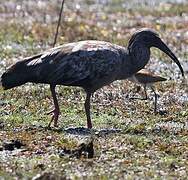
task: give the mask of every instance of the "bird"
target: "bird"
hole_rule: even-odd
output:
[[[73,86],[77,86],[83,88],[86,94],[86,98],[84,104],[88,128],[92,128],[92,125],[90,113],[90,101],[91,97],[95,91],[113,82],[113,81],[126,79],[145,67],[150,58],[150,48],[155,47],[167,54],[178,66],[181,72],[182,76],[184,76],[184,71],[179,61],[172,51],[168,47],[159,36],[158,33],[153,30],[145,28],[137,31],[129,39],[127,48],[109,42],[94,40],[86,40],[77,42],[67,43],[45,51],[30,57],[20,60],[8,68],[1,76],[1,85],[4,90],[10,89],[24,84],[28,82],[37,83],[49,84],[54,104],[54,109],[48,113],[53,115],[49,124],[49,128],[53,121],[54,126],[58,126],[58,119],[60,111],[55,89],[56,85]]]
[[[154,113],[157,114],[157,93],[155,91],[154,84],[158,82],[164,81],[168,80],[167,79],[160,76],[156,75],[152,72],[147,69],[142,69],[135,74],[129,78],[127,79],[135,83],[141,84],[144,88],[144,91],[145,97],[142,98],[132,97],[129,99],[136,99],[147,100],[148,98],[146,89],[147,87],[151,89],[153,92],[155,96],[154,105]]]

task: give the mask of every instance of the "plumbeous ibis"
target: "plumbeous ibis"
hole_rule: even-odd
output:
[[[87,120],[87,127],[92,129],[92,125],[90,115],[90,97],[96,90],[116,80],[120,80],[128,78],[143,68],[148,62],[150,58],[150,47],[156,47],[168,55],[178,66],[183,76],[185,75],[183,69],[177,58],[167,46],[160,38],[156,32],[148,29],[143,29],[134,33],[130,39],[127,48],[106,42],[102,41],[89,40],[65,44],[61,46],[45,51],[40,54],[29,57],[15,63],[4,72],[1,77],[1,83],[4,89],[9,89],[29,82],[50,84],[50,88],[54,103],[54,109],[52,112],[52,119],[49,125],[54,121],[54,126],[57,126],[58,117],[60,112],[55,90],[56,85],[75,86],[81,87],[86,91],[85,109]]]

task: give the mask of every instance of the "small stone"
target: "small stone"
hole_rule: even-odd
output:
[[[159,115],[163,116],[168,114],[168,111],[166,110],[160,110],[158,111]]]
[[[3,144],[4,150],[13,151],[15,147],[14,148],[14,143],[12,142],[6,142]]]

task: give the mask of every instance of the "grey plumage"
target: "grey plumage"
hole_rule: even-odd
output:
[[[2,75],[1,80],[4,89],[9,89],[23,84],[27,82],[42,83],[50,84],[55,107],[55,110],[52,111],[53,115],[54,125],[57,125],[57,121],[59,113],[59,108],[55,92],[55,85],[78,86],[83,87],[87,94],[85,103],[85,107],[87,118],[87,123],[89,128],[92,127],[90,115],[90,100],[91,94],[95,92],[98,89],[116,80],[126,79],[127,78],[134,74],[145,66],[149,60],[150,56],[150,47],[154,46],[160,49],[173,59],[179,67],[181,71],[182,75],[184,75],[183,70],[177,58],[159,37],[156,33],[148,29],[144,29],[135,33],[130,40],[127,48],[122,47],[108,42],[91,40],[72,43],[67,44],[51,49],[33,57],[24,59],[24,60],[18,62],[12,66]]]

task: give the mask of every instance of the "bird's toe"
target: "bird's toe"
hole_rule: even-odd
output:
[[[58,127],[58,118],[60,113],[59,110],[55,109],[51,111],[50,111],[46,114],[49,114],[47,115],[52,114],[52,118],[48,126],[49,127],[50,127],[52,122],[54,122],[54,127]]]

